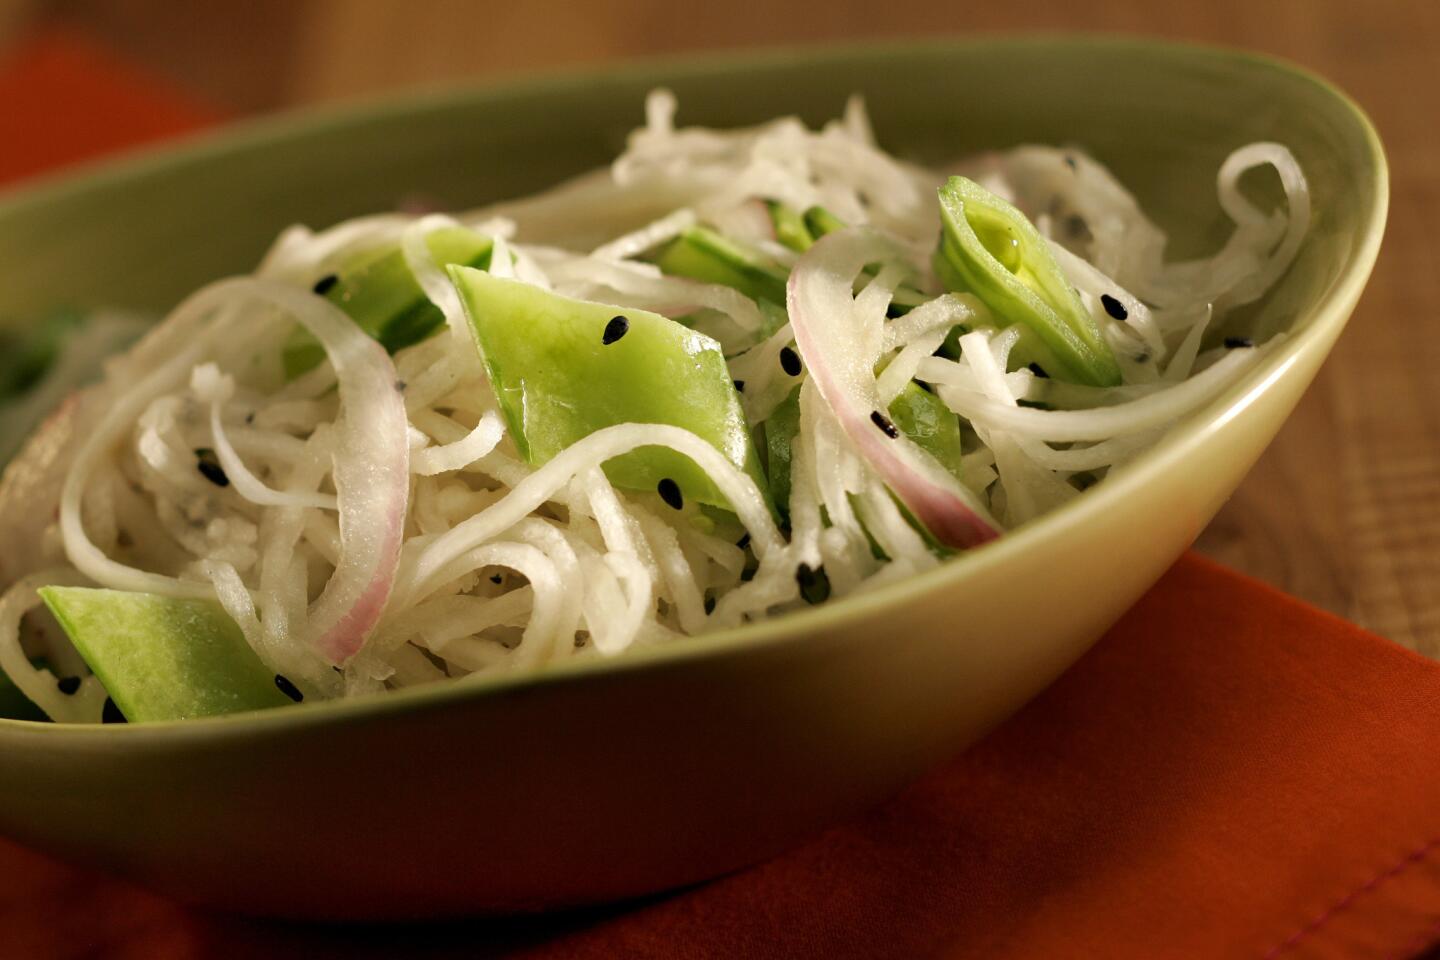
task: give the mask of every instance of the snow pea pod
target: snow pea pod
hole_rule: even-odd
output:
[[[237,624],[215,602],[117,590],[51,586],[40,589],[39,594],[127,720],[134,722],[183,719],[286,706],[303,696],[288,679],[271,674],[248,645]]]
[[[716,340],[649,311],[569,298],[522,282],[499,278],[478,270],[453,265],[448,269],[473,328],[489,378],[520,453],[532,464],[541,464],[596,430],[620,423],[667,424],[684,428],[710,443],[765,490],[764,476],[726,361]],[[658,491],[671,506],[691,501],[727,509],[729,504],[708,475],[688,457],[666,447],[645,446],[608,461],[604,469],[614,484],[632,489]]]
[[[1022,325],[1026,332],[1025,347],[1052,377],[1095,386],[1112,386],[1120,384],[1120,370],[1095,321],[1061,271],[1042,236],[1016,207],[964,177],[954,176],[939,191],[943,229],[934,262],[937,275],[948,290],[974,293],[1001,322]]]
[[[428,300],[412,273],[398,244],[363,253],[316,282],[315,291],[345,311],[358,325],[392,353],[425,339],[445,324],[441,311]],[[431,253],[439,266],[454,264],[488,269],[492,246],[492,238],[457,226],[432,231],[425,239]],[[284,370],[292,378],[317,365],[326,356],[322,347],[307,331],[298,329],[284,348]]]
[[[655,263],[664,273],[731,287],[758,301],[764,301],[783,306],[786,301],[786,287],[788,272],[759,253],[722,235],[709,227],[697,225],[687,229],[660,254]]]

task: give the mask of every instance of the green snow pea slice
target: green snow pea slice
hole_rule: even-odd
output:
[[[131,722],[185,719],[290,705],[294,700],[280,689],[280,682],[252,651],[235,622],[214,602],[115,590],[54,586],[41,588],[39,594],[122,713]]]
[[[1008,324],[1021,324],[1027,333],[1026,349],[1053,377],[1096,386],[1120,384],[1120,368],[1094,320],[1060,270],[1045,241],[1018,209],[970,180],[953,176],[939,192],[943,229],[934,260],[936,272],[948,290],[974,293],[998,319]]]
[[[476,333],[482,359],[520,453],[532,464],[542,464],[598,429],[622,423],[669,424],[687,429],[712,445],[765,490],[764,475],[728,368],[717,341],[662,316],[646,311],[568,298],[526,283],[494,277],[476,269],[453,266],[448,270]],[[641,448],[609,460],[604,469],[614,484],[633,489],[656,490],[662,481],[674,481],[683,499],[728,509],[728,503],[708,475],[685,455],[659,446]]]
[[[344,311],[363,329],[393,353],[427,338],[445,323],[442,313],[425,295],[407,265],[401,248],[389,245],[358,256],[331,277],[321,278],[315,290]],[[453,264],[488,268],[492,246],[492,238],[453,226],[434,231],[425,238],[435,261],[442,266]],[[308,332],[298,328],[284,349],[284,370],[291,379],[317,365],[324,357],[324,349]]]

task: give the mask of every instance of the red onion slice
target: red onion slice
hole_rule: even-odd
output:
[[[408,419],[395,367],[387,351],[334,305],[286,284],[255,280],[256,292],[286,310],[322,344],[336,376],[341,410],[333,446],[333,479],[337,494],[340,535],[340,559],[329,581],[310,609],[309,629],[319,653],[336,666],[344,663],[360,650],[380,619],[395,582],[409,494]]]
[[[800,258],[791,274],[787,291],[787,307],[798,350],[823,399],[858,452],[913,514],[941,543],[967,549],[998,537],[1000,530],[983,505],[936,460],[895,428],[879,399],[874,371],[883,343],[882,314],[867,318],[857,309],[852,282],[867,264],[895,259],[898,249],[873,232],[853,229],[825,235]]]

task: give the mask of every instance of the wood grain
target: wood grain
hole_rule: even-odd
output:
[[[661,53],[853,39],[1039,29],[1132,32],[1251,48],[1292,59],[1339,82],[1372,114],[1390,153],[1394,194],[1389,232],[1373,281],[1345,337],[1292,420],[1198,545],[1206,553],[1431,656],[1440,656],[1440,376],[1440,246],[1433,226],[1440,221],[1440,69],[1440,5],[1429,0],[1285,0],[1158,4],[1144,0],[1033,0],[1024,4],[960,4],[938,0],[816,0],[793,4],[683,4],[658,0],[528,0],[524,3],[474,3],[467,0],[252,0],[248,4],[173,4],[163,0],[61,0],[43,13],[81,25],[191,87],[240,112],[352,97],[401,87]]]

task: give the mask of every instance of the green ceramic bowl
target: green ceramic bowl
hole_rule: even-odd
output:
[[[1263,138],[1288,144],[1310,177],[1317,216],[1297,264],[1246,322],[1296,332],[1262,367],[1128,470],[1046,519],[913,581],[764,624],[606,663],[568,665],[538,676],[464,683],[373,699],[178,724],[75,728],[0,720],[0,832],[63,857],[104,868],[182,897],[258,914],[316,918],[403,918],[539,908],[620,898],[697,881],[761,860],[875,803],[1010,715],[1079,657],[1187,547],[1273,437],[1343,328],[1377,255],[1387,204],[1386,166],[1374,131],[1355,105],[1330,86],[1285,64],[1232,52],[1130,40],[1049,37],[928,43],[672,61],[561,75],[273,120],[31,188],[0,201],[0,316],[35,316],[63,301],[162,309],[210,278],[249,269],[279,228],[296,220],[316,225],[383,208],[412,191],[461,207],[534,190],[611,158],[639,117],[643,93],[661,83],[679,94],[682,120],[729,126],[793,112],[814,123],[836,115],[852,90],[867,95],[881,141],[899,153],[930,161],[1026,141],[1082,144],[1131,184],[1185,253],[1212,247],[1227,230],[1213,193],[1217,163],[1236,145]]]

